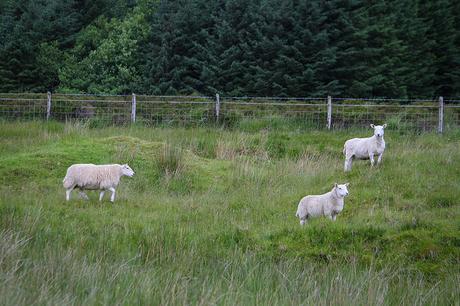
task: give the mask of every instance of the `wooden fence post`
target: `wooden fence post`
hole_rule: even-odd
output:
[[[136,119],[136,94],[134,93],[132,93],[132,101],[131,118],[131,122],[134,123],[135,123]]]
[[[51,92],[48,91],[47,94],[47,107],[46,120],[48,121],[50,117],[51,111]]]
[[[220,121],[219,120],[220,108],[220,97],[218,93],[217,92],[216,97],[215,111],[216,117],[216,122]]]
[[[438,124],[438,133],[443,133],[444,121],[444,103],[443,98],[441,95],[439,98],[439,107]]]
[[[327,99],[327,129],[330,130],[332,125],[332,100],[331,96],[328,96]]]

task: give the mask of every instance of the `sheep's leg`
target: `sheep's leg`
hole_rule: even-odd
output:
[[[333,221],[334,221],[334,218],[332,214],[331,214],[327,216],[329,217],[328,218]]]
[[[102,190],[100,193],[99,197],[99,201],[102,201],[103,197],[105,193],[105,190]]]
[[[383,153],[381,153],[378,158],[377,163],[377,165],[381,163],[382,159]]]
[[[336,221],[336,216],[338,215],[334,214],[333,214],[331,219],[332,221]]]
[[[374,154],[373,153],[369,153],[369,157],[371,164],[371,166],[374,166]]]
[[[66,201],[69,201],[70,200],[70,196],[71,192],[73,189],[72,187],[71,189],[67,189],[66,192]]]
[[[79,193],[80,197],[86,200],[89,200],[89,198],[86,193],[82,190],[80,190]]]
[[[70,199],[70,195],[72,191],[76,186],[77,185],[72,185],[67,188],[66,189],[66,201],[69,201]]]
[[[115,188],[111,187],[112,188],[108,188],[110,189],[108,190],[112,192],[110,200],[112,202],[114,202],[115,198]]]
[[[345,159],[344,170],[346,172],[351,170],[352,164],[352,156],[348,156],[348,154]]]

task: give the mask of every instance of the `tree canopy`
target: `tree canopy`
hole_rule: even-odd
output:
[[[159,0],[47,0],[5,0],[0,3],[0,92],[41,92],[46,91],[121,94],[135,92],[150,94],[207,94],[277,96],[315,96],[324,95],[364,97],[401,97],[460,96],[460,18],[458,1],[450,0],[426,1],[422,0],[384,1],[340,0],[290,0],[286,1],[266,0],[179,0],[175,1]]]

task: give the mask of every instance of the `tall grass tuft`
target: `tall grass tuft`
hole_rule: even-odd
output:
[[[184,172],[185,168],[185,163],[184,152],[181,147],[173,146],[169,144],[165,144],[156,159],[156,166],[159,173],[166,178],[178,177]]]
[[[87,133],[89,128],[89,122],[86,120],[67,120],[65,124],[64,129],[64,133],[67,134],[77,134],[82,135]]]

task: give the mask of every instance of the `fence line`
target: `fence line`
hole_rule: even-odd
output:
[[[40,119],[64,121],[84,119],[94,123],[125,124],[140,122],[146,124],[209,124],[232,125],[257,119],[269,121],[294,122],[318,128],[337,129],[358,126],[365,126],[371,123],[388,122],[392,125],[417,130],[444,132],[446,128],[460,128],[460,100],[452,99],[403,99],[323,97],[223,97],[218,94],[214,96],[157,96],[133,94],[129,95],[83,94],[53,94],[49,93],[0,94],[0,119]]]

